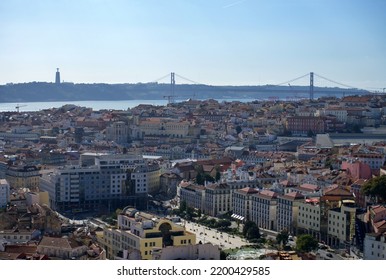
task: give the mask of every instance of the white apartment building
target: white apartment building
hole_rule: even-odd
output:
[[[297,222],[298,232],[310,234],[320,241],[321,219],[321,211],[318,197],[312,199],[305,199],[299,206],[299,210]]]
[[[364,252],[363,259],[366,260],[386,260],[386,234],[384,233],[380,234],[372,233],[367,233],[364,240]]]
[[[379,170],[383,165],[384,167],[386,156],[385,158],[385,154],[375,153],[355,153],[357,154],[353,154],[349,157],[347,158],[350,160],[358,160],[370,166],[370,168],[374,170]]]
[[[205,186],[204,213],[212,216],[216,216],[219,214],[223,214],[228,212],[232,210],[232,206],[231,201],[232,194],[230,186],[226,184],[222,183],[216,183]]]
[[[53,209],[57,210],[77,208],[98,208],[102,202],[107,202],[112,200],[124,202],[123,200],[140,195],[145,195],[150,192],[156,192],[159,188],[160,167],[156,164],[147,164],[141,157],[129,155],[101,155],[95,154],[92,160],[92,154],[80,159],[83,166],[67,166],[56,169],[49,173],[45,173],[41,179],[40,189],[49,193],[50,204]],[[93,159],[95,163],[90,166]]]
[[[253,194],[252,199],[251,216],[251,220],[257,224],[260,228],[271,230],[276,230],[277,228],[276,212],[277,208],[277,193],[269,190],[263,190],[256,194]]]
[[[250,185],[249,183],[254,184],[251,182],[245,182],[238,180],[226,182],[224,182],[209,184],[205,185],[204,204],[204,213],[211,216],[215,216],[226,213],[233,210],[232,198],[236,190],[244,188]]]
[[[322,116],[332,115],[336,117],[339,122],[346,123],[347,121],[347,116],[348,114],[346,109],[343,108],[345,107],[329,107],[322,110],[319,110],[319,115]]]
[[[355,219],[356,209],[354,201],[343,201],[341,207],[328,210],[328,216],[327,243],[334,247],[339,247],[343,248],[350,245],[355,233]]]
[[[0,233],[0,240],[5,240],[8,244],[25,243],[31,240],[40,236],[41,232],[38,230],[1,230]]]
[[[244,221],[248,221],[251,219],[252,199],[252,195],[258,193],[258,189],[247,187],[242,189],[237,190],[233,193],[232,202],[233,214],[238,216],[233,216],[236,217],[241,217],[238,219],[244,222]]]
[[[3,208],[5,208],[10,200],[10,187],[6,179],[0,179],[0,209]]]
[[[131,176],[131,180],[135,181],[135,187],[136,193],[149,193],[151,194],[158,193],[160,189],[160,182],[161,170],[158,164],[144,164],[136,167],[133,172],[129,173]]]
[[[189,184],[183,187],[180,187],[180,202],[185,201],[187,206],[195,209],[199,209],[204,212],[205,191],[205,187],[201,185],[197,185]]]
[[[304,200],[304,196],[298,192],[292,192],[282,196],[278,196],[277,203],[277,231],[280,232],[283,230],[287,230],[290,234],[296,234],[297,225],[298,221],[299,206]]]

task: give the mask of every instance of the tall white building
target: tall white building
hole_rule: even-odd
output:
[[[277,221],[276,217],[277,205],[277,193],[269,190],[263,190],[258,193],[252,195],[251,219],[254,222],[260,227],[264,229],[273,230],[277,230]]]
[[[10,187],[6,179],[0,179],[0,208],[5,208],[10,200]]]
[[[240,189],[235,191],[232,198],[233,211],[234,217],[239,218],[239,220],[243,221],[249,221],[251,218],[252,199],[252,195],[258,193],[258,189],[247,187],[246,188]]]
[[[313,198],[309,199],[305,199],[299,206],[298,220],[297,223],[299,233],[305,233],[309,234],[313,236],[318,240],[322,237],[320,236],[321,224],[321,211],[320,207],[319,198]]]
[[[328,210],[328,228],[327,232],[328,236],[328,244],[330,244],[334,247],[339,247],[343,248],[350,245],[354,237],[355,231],[355,227],[356,207],[354,201],[343,201],[341,207]]]
[[[196,209],[200,209],[202,212],[204,209],[205,187],[201,185],[189,184],[188,185],[181,187],[180,188],[180,202],[185,201],[187,206]]]
[[[287,230],[290,234],[296,234],[298,218],[299,209],[299,205],[304,201],[304,196],[298,192],[292,192],[278,197],[277,202],[277,231],[279,232],[283,230]]]
[[[65,210],[77,208],[84,209],[97,209],[104,203],[110,207],[117,207],[117,204],[131,203],[139,208],[136,199],[138,197],[146,197],[149,192],[158,190],[159,184],[160,168],[155,164],[146,162],[141,156],[131,155],[114,155],[88,154],[80,160],[82,166],[67,166],[54,170],[53,172],[44,174],[41,179],[40,189],[49,193],[51,207],[56,210]]]

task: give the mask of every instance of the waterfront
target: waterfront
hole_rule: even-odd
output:
[[[106,100],[104,101],[99,100],[95,101],[66,101],[44,102],[31,102],[9,103],[0,103],[0,112],[15,111],[18,106],[20,112],[34,112],[46,109],[54,108],[58,108],[63,106],[67,104],[71,104],[82,107],[87,107],[91,108],[96,111],[101,110],[127,110],[128,108],[132,108],[140,104],[145,104],[162,106],[167,104],[167,100],[116,100],[112,101]]]
[[[128,108],[132,108],[142,104],[161,106],[167,105],[168,101],[165,99],[161,99],[157,100],[115,100],[111,101],[107,100],[81,101],[66,101],[44,102],[34,102],[12,103],[0,103],[0,112],[16,111],[18,106],[20,112],[34,112],[46,109],[54,108],[58,108],[63,106],[67,104],[71,104],[82,107],[86,107],[91,108],[95,111],[102,110],[127,110]],[[236,101],[249,102],[254,101],[254,99],[218,99],[219,102],[226,101]],[[183,100],[177,100],[177,102],[181,102]]]
[[[67,104],[71,104],[82,107],[87,107],[91,108],[95,111],[102,110],[127,110],[128,108],[132,108],[142,104],[161,106],[164,106],[168,104],[168,99],[139,99],[137,100],[96,100],[74,101],[58,101],[36,102],[20,102],[0,103],[0,112],[8,112],[17,111],[17,107],[19,107],[19,112],[34,112],[47,109],[54,108],[58,108],[63,106]],[[258,98],[229,98],[215,99],[219,102],[230,102],[234,101],[247,102],[269,100],[273,97],[266,94],[260,94]],[[322,94],[315,94],[315,98],[326,96]],[[277,97],[278,99],[283,100],[287,100],[287,96],[282,98]],[[177,99],[176,102],[180,102],[185,101],[181,99]],[[301,99],[306,99],[308,98],[305,94]],[[203,98],[198,100],[204,100]]]

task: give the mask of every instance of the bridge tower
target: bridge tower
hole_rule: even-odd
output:
[[[57,68],[57,71],[55,77],[55,82],[56,84],[60,84],[60,75],[59,68]]]
[[[175,74],[173,71],[171,74],[171,88],[170,99],[169,103],[174,103],[175,91]]]
[[[312,72],[310,72],[310,89],[309,87],[310,100],[313,100],[314,98],[314,73]]]

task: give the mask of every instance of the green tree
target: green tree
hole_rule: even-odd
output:
[[[304,234],[297,237],[296,244],[296,250],[300,252],[309,252],[318,248],[318,241],[312,236],[308,234]]]
[[[188,206],[186,209],[186,217],[189,221],[193,216],[194,218],[196,214],[195,213],[194,208]]]
[[[260,237],[261,236],[259,228],[254,221],[247,221],[244,225],[242,235],[247,239],[251,241],[257,241]]]
[[[221,174],[219,170],[217,170],[216,172],[215,179],[217,183],[221,178]]]
[[[244,224],[242,233],[245,238],[247,234],[247,233],[249,229],[250,228],[256,226],[257,226],[255,222],[251,221],[248,221]]]
[[[382,202],[386,202],[386,175],[382,175],[371,179],[364,184],[361,189],[361,192],[366,195],[371,197],[380,199]]]
[[[287,229],[283,229],[276,237],[276,240],[279,245],[283,247],[288,243],[289,234]]]
[[[220,252],[220,260],[226,260],[229,254],[230,253],[227,253],[222,250]]]
[[[204,181],[210,182],[214,183],[212,182],[215,182],[215,179],[210,175],[205,173],[204,176]]]
[[[250,241],[255,242],[257,242],[260,237],[261,236],[260,231],[258,226],[254,226],[249,228],[246,234],[246,238]]]
[[[196,183],[199,185],[204,185],[205,179],[202,173],[197,173],[196,178]]]
[[[180,212],[185,212],[187,209],[187,204],[185,200],[182,200],[180,203],[180,207],[179,208]]]
[[[227,229],[231,226],[231,222],[230,221],[225,219],[222,219],[218,221],[217,224],[218,227],[225,230],[226,229]]]

